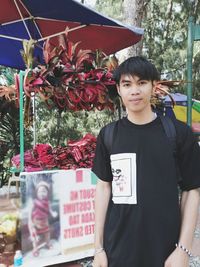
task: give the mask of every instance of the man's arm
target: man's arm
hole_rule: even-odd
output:
[[[95,206],[95,248],[96,254],[94,260],[93,266],[96,267],[96,266],[101,267],[107,267],[107,258],[105,252],[102,248],[103,248],[103,242],[104,228],[105,220],[107,212],[109,200],[110,200],[111,192],[111,183],[107,182],[105,182],[99,179],[96,187]]]
[[[198,215],[199,200],[200,198],[199,189],[194,189],[187,192],[185,190],[182,194],[181,201],[181,227],[179,239],[179,244],[180,244],[190,251],[191,251],[193,238],[196,224]],[[164,267],[188,267],[188,262],[189,257],[186,252],[182,249],[178,247],[174,250],[174,251],[168,258],[165,263]]]
[[[195,189],[187,192],[185,190],[182,194],[181,203],[181,228],[179,240],[179,243],[183,245],[191,251],[193,238],[194,237],[194,233],[198,215],[198,211],[200,195],[199,194],[199,189]]]
[[[33,204],[34,203],[30,203],[29,205],[28,214],[28,227],[30,235],[31,241],[33,242],[37,242],[38,240],[38,235],[37,235],[35,227],[32,220]]]

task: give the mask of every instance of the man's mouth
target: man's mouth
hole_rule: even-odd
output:
[[[141,102],[142,100],[142,98],[135,98],[128,101],[131,102],[135,104],[137,104]]]

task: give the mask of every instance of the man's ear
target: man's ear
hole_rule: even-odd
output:
[[[154,80],[152,83],[153,87],[152,88],[152,93],[154,93],[156,91],[157,81]]]

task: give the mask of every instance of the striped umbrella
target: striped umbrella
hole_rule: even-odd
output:
[[[187,122],[187,96],[183,94],[177,93],[173,94],[171,94],[176,104],[175,105],[173,109],[174,112],[177,119],[183,121],[183,122]],[[195,99],[193,99],[192,102],[192,127],[195,132],[200,132],[200,101]],[[172,105],[171,100],[167,95],[165,98],[165,104],[166,106],[170,106]]]

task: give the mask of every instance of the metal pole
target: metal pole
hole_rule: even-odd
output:
[[[20,79],[19,98],[20,96],[19,107],[20,125],[20,172],[23,172],[24,170],[24,124],[23,107],[23,85],[24,71],[20,71],[19,75]]]
[[[32,110],[33,114],[32,113],[33,117],[33,146],[37,145],[36,144],[36,104],[35,97],[35,93],[31,93],[31,97],[33,106]]]
[[[188,80],[187,87],[187,123],[190,127],[192,124],[192,67],[193,51],[194,33],[194,29],[193,16],[189,17],[188,26],[188,37],[187,56],[187,82]]]

